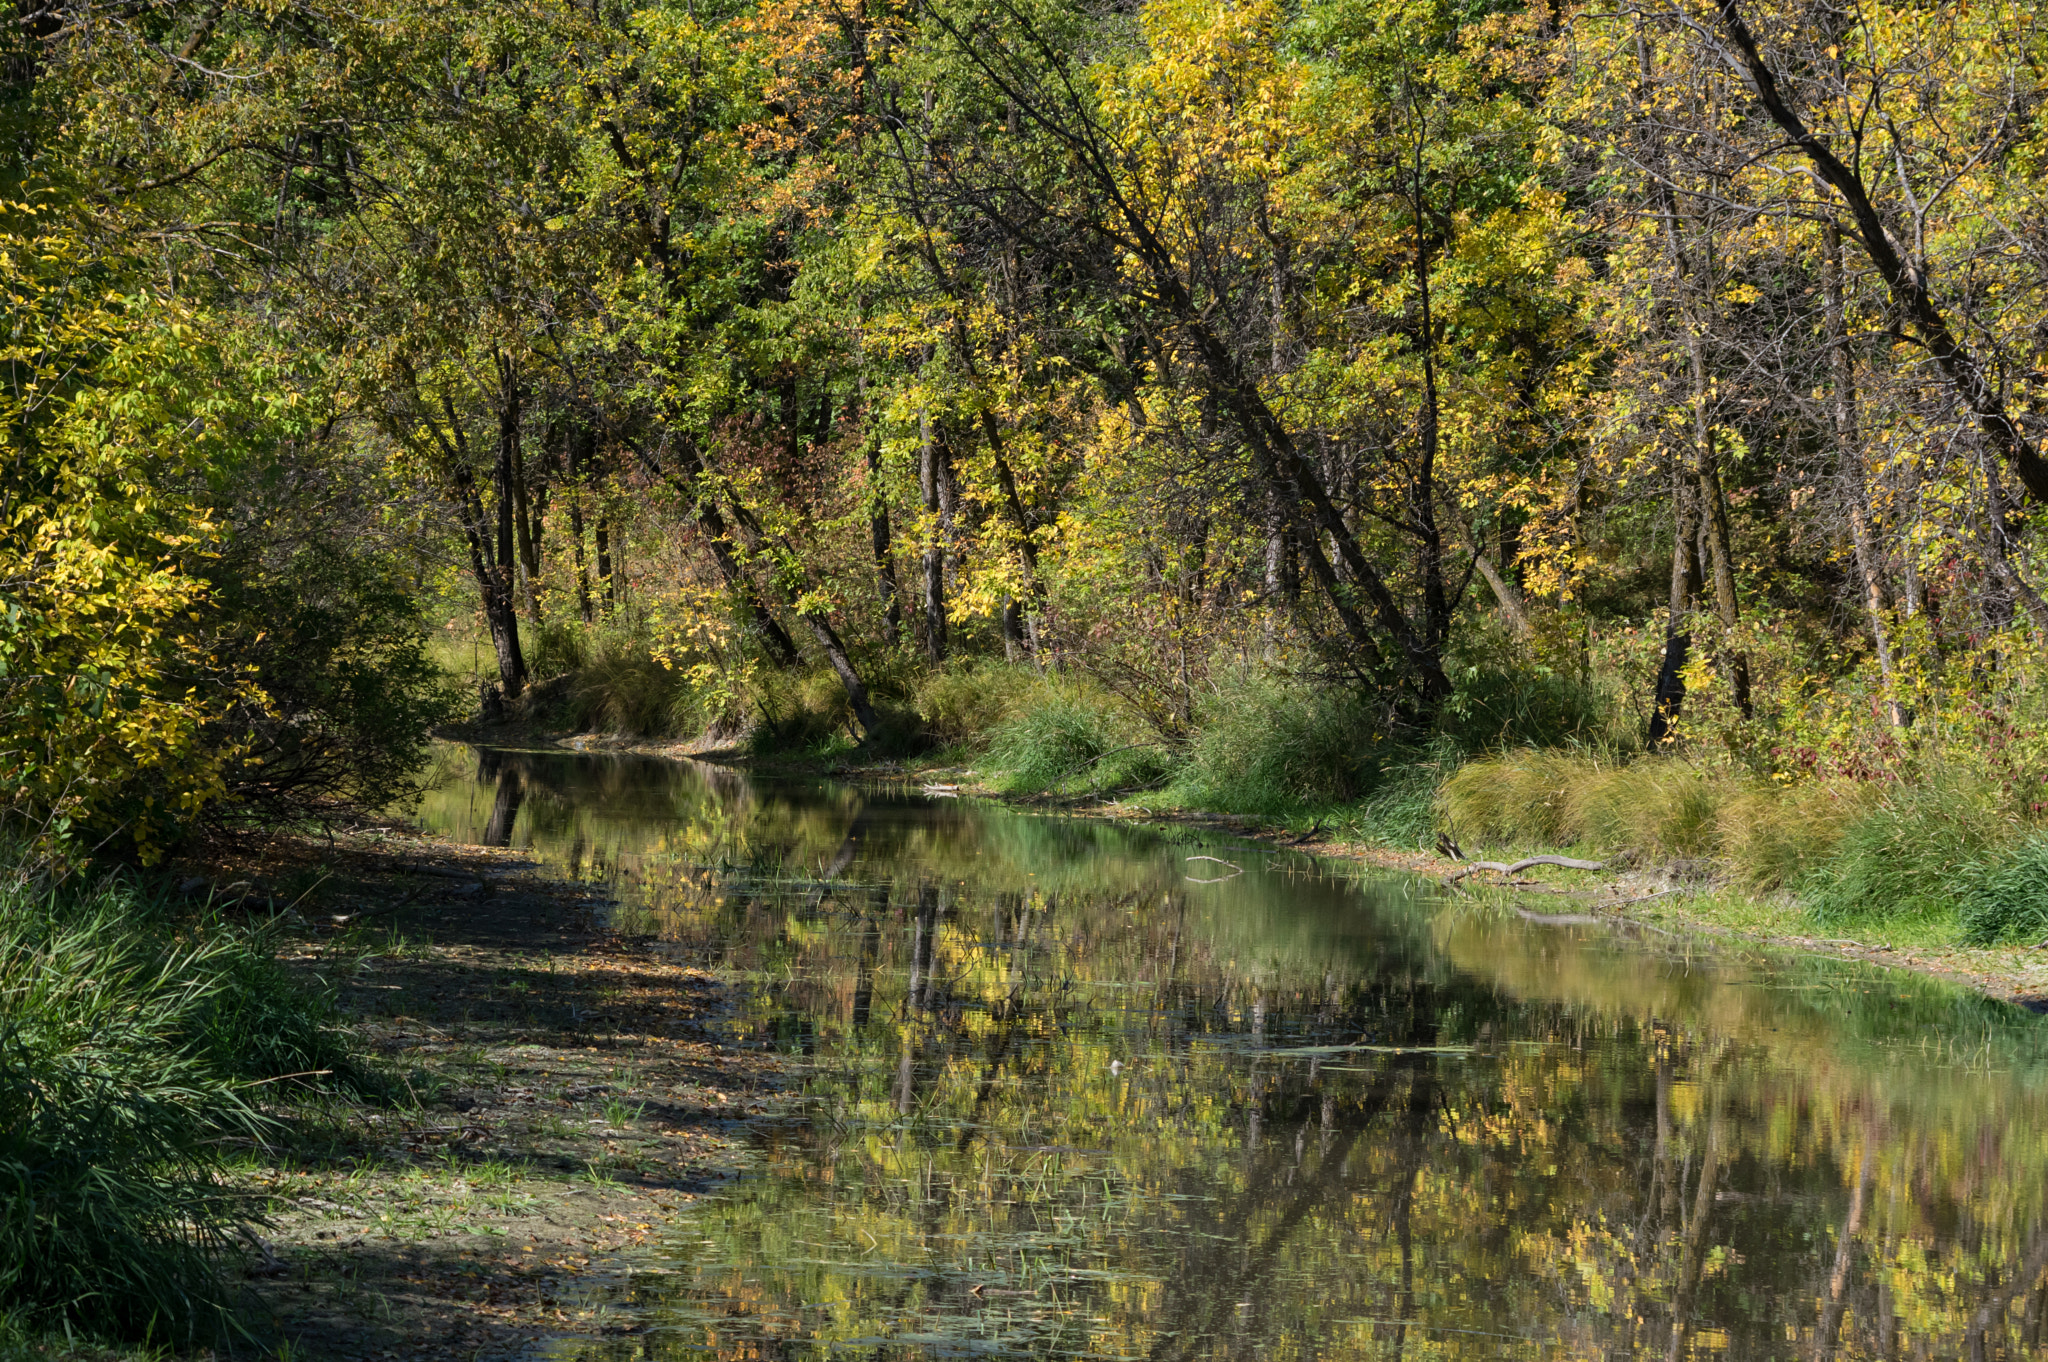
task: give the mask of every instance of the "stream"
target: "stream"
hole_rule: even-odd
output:
[[[742,1002],[727,1041],[782,1051],[803,1076],[796,1116],[760,1124],[750,1173],[693,1202],[601,1291],[628,1334],[552,1344],[554,1359],[705,1358],[1740,1358],[2022,1358],[2048,1350],[2048,1021],[1907,972],[1587,923],[1532,924],[1498,901],[1449,895],[1437,884],[1211,834],[1128,826],[848,784],[763,782],[727,769],[631,756],[449,749],[419,821],[456,840],[516,847],[557,874],[610,886],[617,926],[741,981]]]

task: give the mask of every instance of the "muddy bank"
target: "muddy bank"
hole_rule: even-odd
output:
[[[612,1270],[607,1258],[660,1236],[667,1217],[747,1165],[750,1124],[775,1118],[786,1091],[779,1058],[736,1030],[731,988],[689,959],[605,927],[605,888],[561,880],[513,852],[443,843],[387,827],[323,839],[283,839],[213,871],[284,914],[279,958],[309,983],[331,990],[359,1046],[393,1075],[388,1101],[323,1100],[275,1107],[277,1136],[245,1152],[233,1179],[258,1221],[244,1267],[264,1342],[300,1359],[517,1357],[545,1336],[627,1333],[597,1307],[592,1273]]]

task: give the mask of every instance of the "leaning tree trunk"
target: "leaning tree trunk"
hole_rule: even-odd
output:
[[[924,509],[931,524],[930,539],[922,554],[923,590],[923,624],[927,659],[934,664],[943,663],[947,652],[945,588],[945,545],[938,521],[942,511],[941,492],[945,480],[940,465],[946,454],[943,442],[933,439],[929,414],[920,414],[921,439],[919,469],[920,491]]]

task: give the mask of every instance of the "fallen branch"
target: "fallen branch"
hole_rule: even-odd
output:
[[[1188,861],[1209,861],[1228,867],[1232,873],[1209,879],[1204,879],[1191,876],[1183,876],[1194,883],[1201,884],[1221,883],[1244,873],[1242,867],[1217,857],[1206,855],[1195,855],[1184,858]]]
[[[1485,870],[1508,875],[1516,874],[1531,867],[1546,865],[1569,869],[1596,871],[1604,869],[1604,862],[1588,861],[1552,855],[1542,855],[1523,859],[1511,864],[1487,861],[1474,861],[1445,879],[1449,885],[1477,871]]]
[[[1566,926],[1589,925],[1607,925],[1611,920],[1592,914],[1545,914],[1533,912],[1519,907],[1514,910],[1519,918],[1543,925]]]

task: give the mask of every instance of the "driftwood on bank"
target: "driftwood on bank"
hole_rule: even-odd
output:
[[[1541,855],[1523,859],[1511,864],[1488,861],[1475,861],[1469,863],[1446,878],[1446,884],[1454,884],[1469,875],[1483,870],[1512,875],[1532,867],[1548,865],[1569,869],[1596,871],[1604,868],[1604,862],[1589,861],[1552,855]]]

